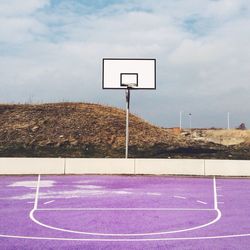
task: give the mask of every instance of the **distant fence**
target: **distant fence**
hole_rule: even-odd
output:
[[[211,176],[213,175],[218,176],[250,176],[250,161],[244,160],[213,160],[191,159],[120,159],[100,158],[96,159],[90,158],[0,158],[0,175],[52,174],[124,174],[133,175],[137,174],[154,175],[178,175]]]

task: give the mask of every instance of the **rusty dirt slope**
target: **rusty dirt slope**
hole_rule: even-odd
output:
[[[85,103],[54,103],[34,105],[28,104],[22,105],[0,104],[0,157],[11,157],[15,156],[20,157],[124,157],[125,133],[125,112],[117,108],[95,104]],[[184,158],[219,158],[242,159],[250,159],[250,154],[249,149],[250,135],[249,131],[245,131],[203,130],[181,131],[177,129],[166,129],[155,126],[136,116],[130,115],[130,124],[129,157],[135,157]]]

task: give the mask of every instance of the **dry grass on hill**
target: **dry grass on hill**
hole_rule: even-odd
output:
[[[57,104],[27,105],[0,105],[0,147],[10,147],[14,146],[25,147],[52,147],[59,148],[61,147],[94,146],[100,149],[110,148],[118,150],[124,148],[125,140],[125,111],[111,107],[94,104],[82,103],[59,103]],[[130,115],[130,145],[138,148],[149,147],[157,143],[172,144],[176,137],[165,130],[152,125],[138,117]]]
[[[0,104],[0,156],[58,157],[124,157],[125,139],[125,111],[120,109],[96,104],[82,103],[57,103],[53,104],[29,105],[8,105]],[[239,130],[215,130],[199,129],[185,130],[181,131],[177,128],[169,129],[159,128],[136,116],[130,114],[130,122],[129,153],[130,157],[184,158],[220,158],[243,159],[250,159],[250,132]]]

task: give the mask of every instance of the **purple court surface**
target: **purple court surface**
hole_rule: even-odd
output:
[[[237,179],[181,177],[151,176],[105,176],[78,175],[74,176],[0,176],[0,249],[105,249],[243,249],[250,249],[250,179]]]

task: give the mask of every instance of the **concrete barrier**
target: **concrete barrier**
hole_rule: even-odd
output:
[[[138,174],[153,174],[158,175],[162,174],[171,175],[171,174],[176,175],[204,175],[204,160],[188,159],[135,159],[135,173]]]
[[[65,159],[59,158],[0,158],[0,175],[9,175],[14,174],[18,175],[29,174],[129,174],[170,175],[187,175],[210,176],[214,175],[221,176],[250,176],[250,161],[244,160],[210,160],[188,159],[110,159],[104,158],[106,159],[98,158],[99,159],[85,158],[78,159],[72,158]]]
[[[84,158],[86,159],[66,159],[66,166],[65,173],[68,174],[133,174],[135,173],[134,166],[134,159],[88,159]]]
[[[10,175],[15,174],[13,175],[32,174],[64,174],[64,163],[65,165],[64,159],[56,158],[0,158],[0,175]]]
[[[209,175],[228,176],[250,176],[250,161],[238,160],[206,160],[205,163],[205,175]]]

